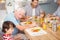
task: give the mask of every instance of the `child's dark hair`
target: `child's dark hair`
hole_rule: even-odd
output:
[[[5,21],[2,26],[2,32],[6,33],[6,29],[9,30],[11,24],[14,29],[15,25],[10,21]]]

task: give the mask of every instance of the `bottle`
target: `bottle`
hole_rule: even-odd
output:
[[[57,27],[58,30],[60,30],[60,24],[58,24]]]
[[[52,31],[55,32],[57,31],[57,25],[55,21],[53,21],[52,24]]]
[[[48,29],[47,28],[47,27],[46,23],[42,23],[44,24],[42,25],[44,30]]]

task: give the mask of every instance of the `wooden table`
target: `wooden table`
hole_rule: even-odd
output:
[[[47,34],[38,36],[32,36],[28,34],[29,33],[25,31],[26,36],[31,40],[60,40],[60,30],[59,30],[55,32],[52,31],[51,28],[47,28],[47,30],[44,30],[48,33]]]

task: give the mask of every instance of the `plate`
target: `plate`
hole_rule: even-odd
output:
[[[36,28],[32,28],[31,31],[34,32],[39,32],[40,30],[40,28],[38,27]]]
[[[48,33],[41,28],[39,27],[35,27],[33,28],[28,28],[24,30],[31,36],[38,36],[47,34]],[[36,32],[36,30],[37,30],[37,31]]]

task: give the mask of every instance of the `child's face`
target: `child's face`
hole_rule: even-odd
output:
[[[44,17],[44,14],[40,14],[40,17]]]
[[[11,26],[10,24],[11,28],[10,26],[9,30],[7,30],[6,34],[12,34],[13,30],[12,24]]]
[[[11,28],[5,33],[8,34],[12,34],[13,30]]]

